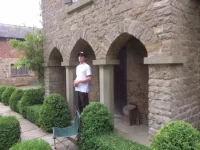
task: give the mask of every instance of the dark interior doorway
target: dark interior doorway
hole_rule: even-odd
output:
[[[118,58],[120,60],[120,64],[115,66],[114,69],[114,98],[115,110],[115,114],[122,115],[123,113],[123,108],[126,104],[127,106],[127,51],[126,46],[120,50]]]

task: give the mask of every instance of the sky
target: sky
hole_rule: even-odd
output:
[[[41,11],[40,6],[41,0],[0,0],[0,23],[16,25],[28,26],[33,27],[33,26],[38,27],[42,27],[41,21],[42,19],[40,15]]]

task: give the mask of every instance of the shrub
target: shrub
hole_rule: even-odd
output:
[[[20,140],[20,125],[18,120],[14,117],[2,117],[4,116],[0,117],[0,149],[3,150],[7,150]]]
[[[39,115],[42,105],[35,105],[31,106],[28,106],[27,108],[27,112],[26,116],[27,120],[28,120],[39,126],[40,126],[39,123]]]
[[[18,112],[21,112],[22,111],[21,104],[21,99],[19,102],[18,100],[17,107]]]
[[[101,135],[94,137],[91,141],[90,145],[87,146],[87,150],[98,150],[96,149],[103,150],[149,150],[149,148],[145,146],[138,143],[127,140],[126,140],[123,138],[114,134],[104,134],[106,135]]]
[[[7,86],[0,86],[0,103],[2,100],[2,96],[3,92],[7,89]]]
[[[81,150],[87,150],[89,149],[88,145],[92,145],[90,144],[92,141],[93,137],[102,134],[108,134],[112,132],[114,128],[112,116],[111,114],[106,107],[102,104],[97,102],[92,102],[94,103],[90,103],[83,111],[81,115],[80,134],[80,136],[78,142],[79,146]]]
[[[70,113],[67,102],[63,97],[57,94],[50,94],[44,101],[44,103],[41,109],[40,116],[40,124],[41,128],[48,132],[51,132],[53,127],[66,127],[70,125],[71,117],[70,118]]]
[[[9,100],[12,94],[12,93],[17,89],[13,87],[9,87],[3,92],[2,97],[2,103],[5,103],[3,104],[8,105],[9,104]]]
[[[35,139],[33,140],[24,141],[19,143],[18,143],[12,147],[11,148],[10,150],[52,150],[51,146],[45,141],[41,139]]]
[[[15,112],[19,112],[18,107],[17,109],[18,100],[19,102],[24,93],[24,91],[20,89],[18,89],[14,92],[13,93],[10,98],[9,101],[9,105],[13,111],[14,110]]]
[[[199,138],[199,132],[195,129],[189,124],[183,121],[174,121],[169,123],[165,126],[165,127],[161,129],[153,139],[150,149],[153,150],[195,150],[195,148],[200,139]]]
[[[23,116],[24,117],[26,118],[27,105],[28,106],[39,104],[42,104],[44,99],[44,89],[42,88],[38,88],[40,89],[29,89],[25,91],[20,101],[21,101],[19,105],[18,104],[19,110],[19,111]]]

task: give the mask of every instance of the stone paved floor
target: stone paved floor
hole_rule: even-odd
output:
[[[13,116],[17,117],[20,123],[21,129],[21,139],[24,140],[35,139],[40,138],[38,139],[43,139],[49,143],[53,148],[53,143],[52,134],[47,133],[42,130],[34,124],[29,121],[25,119],[19,114],[15,112],[12,111],[9,106],[4,106],[4,105],[0,103],[0,115],[9,116]],[[120,135],[127,139],[138,142],[147,146],[151,145],[150,144],[148,138],[148,127],[144,125],[136,126],[127,126],[123,124],[122,118],[116,117],[115,118],[115,132]],[[73,144],[71,144],[69,148],[71,150],[78,150],[78,148]],[[57,149],[58,150],[63,150],[65,149],[63,145],[59,145]],[[65,144],[68,144],[68,141],[66,141]]]
[[[15,112],[12,111],[9,106],[4,106],[4,105],[0,103],[0,115],[7,116],[15,116],[19,120],[21,128],[21,138],[23,142],[23,140],[36,139],[43,139],[49,143],[52,147],[53,149],[53,141],[52,134],[47,133],[43,131],[38,127],[36,125],[25,119],[19,114]],[[71,144],[69,148],[71,150],[78,150],[78,148],[73,144]],[[65,150],[65,147],[63,145],[59,145],[57,148],[57,150]],[[64,143],[68,145],[68,141],[64,141],[66,142]]]
[[[121,116],[119,116],[115,115],[115,120],[114,118],[115,126],[115,132],[125,138],[130,140],[134,142],[137,142],[144,145],[149,146],[150,144],[148,137],[148,126],[144,125],[134,126],[128,126],[123,123],[123,120]]]

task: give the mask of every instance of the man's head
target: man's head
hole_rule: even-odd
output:
[[[78,59],[80,63],[82,63],[86,61],[87,55],[85,52],[79,52],[78,55]]]

